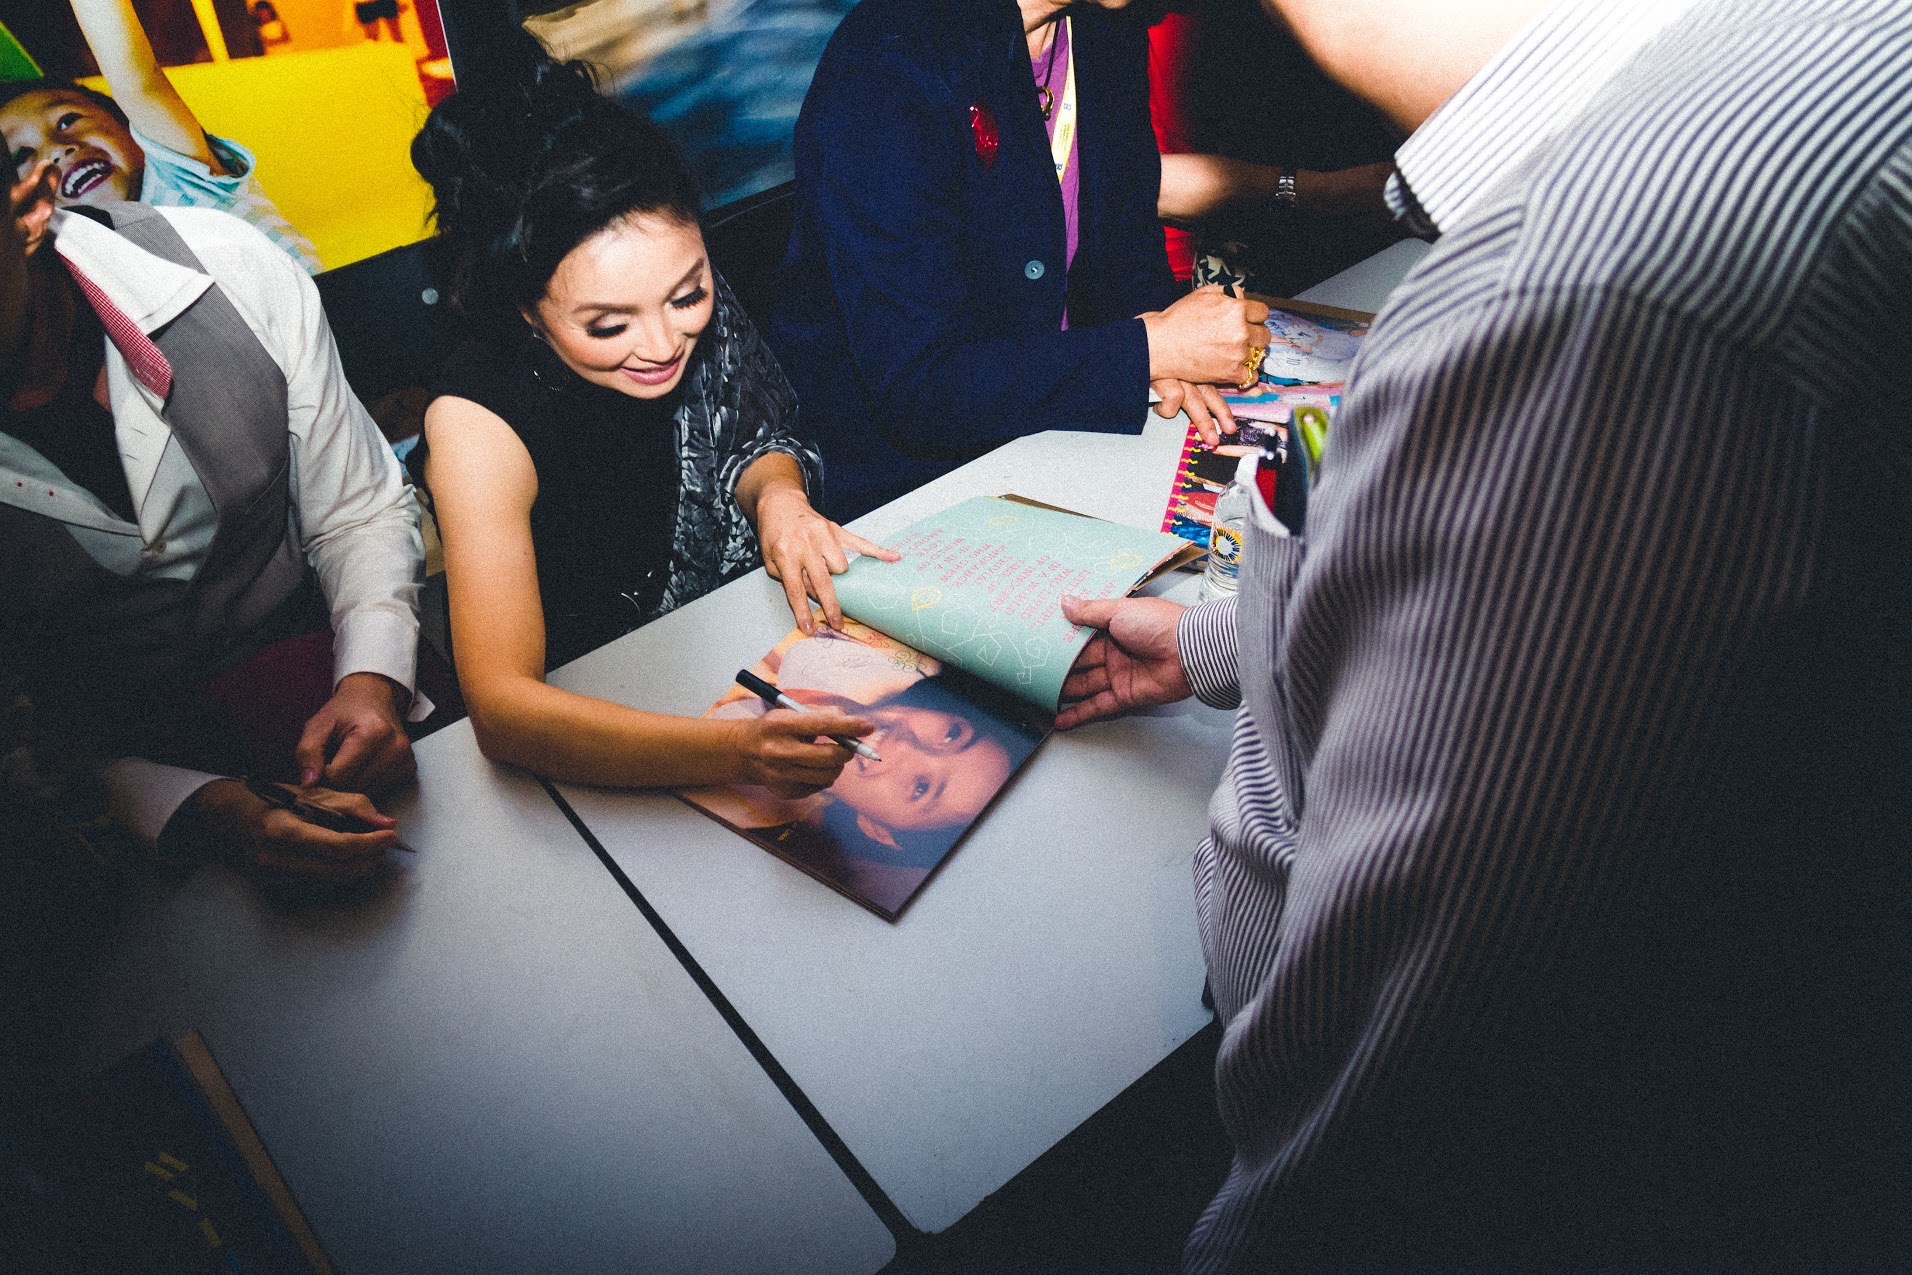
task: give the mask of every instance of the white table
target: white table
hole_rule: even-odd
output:
[[[79,1058],[101,1066],[157,1034],[200,1028],[341,1272],[873,1272],[893,1256],[893,1238],[536,781],[485,762],[463,722],[421,743],[419,796],[394,810],[416,855],[394,855],[394,878],[362,900],[276,910],[234,874],[213,868],[141,891],[103,943],[90,992],[72,1011]]]
[[[341,1271],[876,1271],[894,1254],[892,1237],[536,783],[483,760],[463,723],[420,745],[420,794],[396,810],[411,845],[387,887],[356,901],[277,910],[230,873],[210,869],[140,890],[107,935],[67,1023],[77,1064],[102,1066],[155,1035],[202,1029]],[[670,798],[568,789],[591,828],[910,1221],[928,1232],[947,1227],[1175,1048],[1204,1023],[1188,861],[1226,747],[1227,716],[1187,704],[1050,740],[903,918],[892,927]],[[878,538],[969,494],[1012,491],[1133,525],[1157,526],[1184,427],[1152,418],[1140,437],[1048,433],[1019,440],[859,522]],[[696,714],[789,627],[780,589],[758,572],[555,674],[554,682],[648,707]],[[1373,309],[1426,248],[1407,242],[1302,295],[1326,304]]]
[[[1398,242],[1320,283],[1295,295],[1296,299],[1354,310],[1378,311],[1389,295],[1429,251],[1432,245],[1418,239],[1406,239]]]
[[[567,787],[562,790],[591,830],[912,1225],[935,1232],[953,1223],[1194,1033],[1210,1017],[1199,1001],[1204,972],[1193,921],[1190,860],[1225,753],[1230,717],[1191,703],[1049,740],[895,925],[884,921],[670,797]],[[568,688],[665,711],[698,713],[789,628],[780,590],[750,576],[564,669],[551,680]]]
[[[895,925],[885,922],[670,797],[560,786],[585,823],[911,1223],[933,1233],[952,1224],[1200,1029],[1211,1015],[1199,1004],[1204,971],[1194,925],[1191,860],[1225,756],[1231,717],[1192,702],[1050,739]],[[972,495],[1011,492],[1135,525],[1158,526],[1186,423],[1153,418],[1140,437],[1051,432],[1019,439],[856,522],[859,533],[879,538]],[[551,675],[564,688],[668,712],[698,714],[791,627],[781,589],[757,572]],[[1182,575],[1173,589],[1187,595],[1197,581]]]
[[[1226,753],[1232,718],[1190,702],[1050,739],[895,925],[885,922],[670,797],[562,786],[583,821],[910,1222],[930,1233],[947,1228],[1191,1036],[1210,1018],[1198,1001],[1204,973],[1193,918],[1191,860]],[[853,528],[877,540],[969,496],[1016,493],[1129,525],[1158,528],[1187,423],[1150,416],[1139,437],[1050,432],[1018,439],[859,520]],[[791,627],[781,588],[757,572],[553,673],[554,685],[658,711],[699,714]],[[1304,300],[1373,309],[1427,248],[1406,242],[1307,292]],[[1182,576],[1170,594],[1189,601],[1196,581]]]

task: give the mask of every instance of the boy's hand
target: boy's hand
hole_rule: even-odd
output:
[[[35,168],[12,183],[9,188],[7,212],[22,246],[24,256],[31,256],[43,241],[54,208],[59,172],[57,165],[50,160],[39,163]]]
[[[214,175],[225,175],[225,169],[207,141],[205,129],[162,70],[132,0],[69,0],[90,51],[115,100],[135,128],[161,146],[206,165]]]

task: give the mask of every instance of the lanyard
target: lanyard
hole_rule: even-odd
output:
[[[1065,16],[1061,21],[1068,43],[1064,88],[1058,105],[1055,126],[1050,138],[1051,156],[1059,183],[1066,172],[1076,133],[1076,86],[1073,67],[1074,55],[1073,33],[1069,18]]]

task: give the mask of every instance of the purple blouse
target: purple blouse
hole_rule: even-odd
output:
[[[1066,18],[1057,21],[1051,50],[1038,66],[1031,63],[1037,87],[1048,87],[1053,97],[1053,106],[1045,123],[1046,132],[1052,140],[1061,116],[1061,110],[1069,63],[1069,24]],[[1078,112],[1076,134],[1071,140],[1066,165],[1059,179],[1065,221],[1065,273],[1073,261],[1079,241],[1078,212],[1080,174],[1078,157],[1081,125]],[[1061,326],[1065,331],[1069,325],[1066,304]]]

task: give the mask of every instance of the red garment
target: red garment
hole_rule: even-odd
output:
[[[245,751],[256,777],[296,784],[301,778],[294,751],[307,722],[329,699],[333,691],[333,633],[323,630],[290,638],[268,646],[248,660],[204,682],[200,688],[206,699],[216,706]]]
[[[129,370],[140,383],[163,400],[170,392],[173,372],[169,361],[143,329],[120,309],[102,289],[65,258],[60,260],[100,320],[108,336],[127,363]]]
[[[203,699],[216,709],[220,725],[229,730],[249,763],[249,774],[265,779],[297,784],[302,775],[294,751],[308,721],[326,704],[334,690],[333,636],[329,628],[297,636],[269,645],[242,663],[199,684]],[[454,676],[428,642],[419,642],[416,682],[418,692],[431,700],[435,710],[425,721],[411,725],[410,734],[416,739],[464,716],[464,706]]]
[[[1191,49],[1192,20],[1189,14],[1170,12],[1149,30],[1150,112],[1159,150],[1166,154],[1191,153],[1195,149],[1189,139],[1186,104],[1180,100],[1187,60]],[[1164,235],[1171,269],[1177,279],[1186,282],[1193,275],[1194,235],[1186,229],[1164,225]]]

